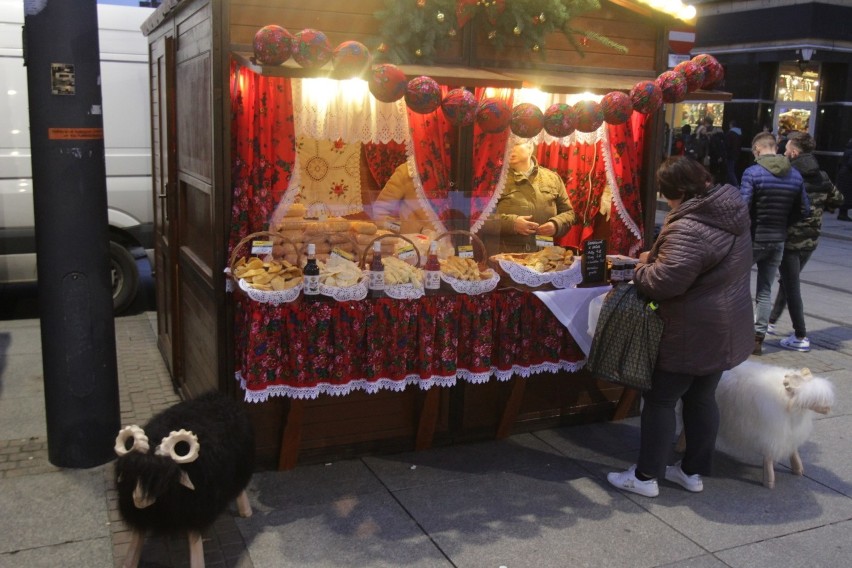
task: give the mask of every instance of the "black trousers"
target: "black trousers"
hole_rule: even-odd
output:
[[[715,393],[722,372],[706,375],[695,375],[658,371],[654,372],[652,388],[643,394],[643,407],[641,415],[641,441],[637,470],[645,475],[664,478],[665,468],[672,456],[672,449],[676,426],[675,407],[678,400],[683,399],[683,420],[686,439],[686,450],[682,462],[683,469],[690,474],[710,475],[719,425],[719,413],[715,398]]]

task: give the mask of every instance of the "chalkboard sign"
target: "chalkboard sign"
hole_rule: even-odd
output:
[[[583,285],[590,286],[601,285],[606,283],[606,240],[589,240],[584,243],[582,258],[582,263]]]

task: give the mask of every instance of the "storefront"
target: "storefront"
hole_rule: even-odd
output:
[[[158,343],[178,388],[189,398],[213,388],[246,398],[257,432],[260,463],[287,468],[299,462],[370,452],[427,447],[554,425],[608,419],[633,408],[620,387],[596,380],[581,371],[588,342],[563,324],[531,287],[505,281],[489,293],[467,294],[445,289],[438,295],[339,301],[264,303],[242,294],[223,271],[255,245],[250,236],[272,231],[270,246],[292,247],[300,255],[305,233],[323,233],[323,246],[348,245],[327,233],[332,225],[351,235],[355,258],[367,259],[356,227],[373,224],[372,209],[379,193],[397,166],[406,162],[434,238],[460,230],[471,246],[487,239],[483,229],[494,208],[506,167],[510,129],[489,130],[489,121],[453,124],[439,108],[416,113],[414,98],[382,102],[329,65],[298,64],[264,65],[253,57],[253,39],[259,28],[276,22],[293,32],[311,27],[325,34],[332,47],[352,39],[388,52],[377,13],[400,3],[336,1],[314,9],[293,1],[264,6],[194,0],[163,5],[143,26],[151,48],[152,118],[157,238]],[[638,82],[655,79],[665,63],[661,40],[672,21],[640,3],[618,0],[570,20],[572,29],[591,32],[572,38],[557,32],[528,45],[521,26],[488,30],[501,11],[463,19],[463,8],[480,9],[471,2],[411,2],[412,15],[442,24],[448,20],[444,5],[461,10],[443,41],[417,48],[418,54],[435,58],[432,65],[401,64],[406,81],[425,76],[439,84],[444,103],[452,90],[464,88],[477,99],[508,110],[523,102],[543,108],[600,99],[609,92],[629,92]],[[663,114],[632,112],[616,125],[598,121],[595,109],[590,125],[564,135],[536,134],[538,161],[561,175],[579,220],[562,242],[579,250],[588,239],[605,239],[610,253],[633,255],[644,248],[653,230],[656,197],[652,182],[654,165],[660,161]],[[586,307],[592,295],[579,288],[565,291],[567,304]],[[529,14],[530,27],[552,21],[555,15]]]
[[[730,121],[735,120],[743,131],[743,146],[738,165],[739,173],[750,163],[748,143],[754,135],[766,129],[780,136],[791,130],[807,131],[816,138],[819,163],[833,178],[838,159],[852,134],[852,31],[846,23],[852,16],[852,6],[847,2],[802,2],[785,0],[769,3],[743,2],[719,2],[711,0],[697,3],[696,43],[692,53],[709,53],[717,57],[727,70],[724,90],[733,92],[733,99],[724,105],[718,125],[727,128]]]

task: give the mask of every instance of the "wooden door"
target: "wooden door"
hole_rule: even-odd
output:
[[[173,221],[177,210],[175,136],[175,40],[170,34],[153,41],[151,48],[152,119],[152,144],[155,226],[155,262],[158,323],[158,347],[176,384],[180,388],[179,355],[175,350],[178,324],[176,307],[178,303],[177,268]]]

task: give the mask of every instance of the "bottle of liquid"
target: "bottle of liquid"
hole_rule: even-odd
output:
[[[437,242],[433,241],[430,244],[429,252],[426,263],[424,267],[425,273],[425,279],[424,286],[427,294],[435,294],[440,289],[441,281],[440,275],[441,271],[437,253]]]
[[[316,248],[314,243],[307,244],[307,260],[303,270],[304,283],[304,287],[303,291],[305,295],[306,299],[313,301],[319,298],[319,277],[320,271],[316,259]]]
[[[383,297],[385,286],[384,273],[384,266],[381,257],[381,248],[380,241],[376,240],[373,244],[373,254],[369,269],[369,288],[371,297]]]

